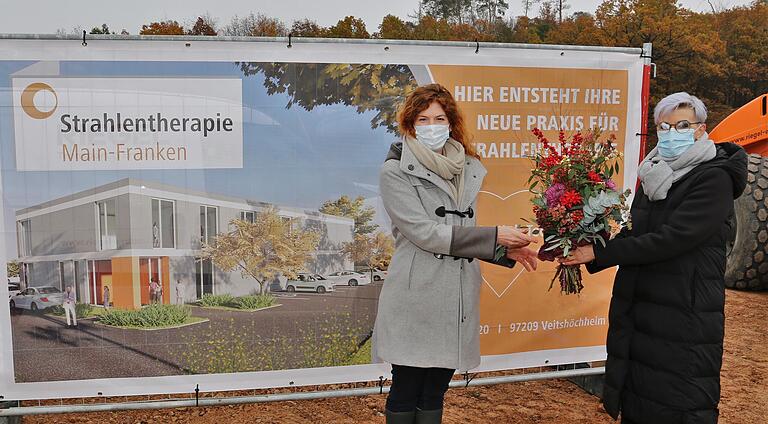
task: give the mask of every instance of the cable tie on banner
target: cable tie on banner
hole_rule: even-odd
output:
[[[380,390],[380,394],[383,394],[384,383],[388,380],[381,376],[379,378],[379,383],[378,385]]]
[[[199,393],[200,389],[199,388],[199,384],[196,384],[195,393],[196,407],[200,406],[199,405]]]
[[[86,32],[87,31],[83,30],[82,41],[82,46],[87,46],[86,37]]]
[[[464,378],[466,383],[465,388],[469,386],[470,382],[474,379],[475,375],[476,374],[472,374],[471,377],[468,372],[465,372],[464,374]]]
[[[649,136],[652,134],[646,133],[637,133],[634,135],[639,136]]]
[[[479,53],[480,43],[479,45],[479,40],[477,39],[475,39],[476,47],[475,53],[477,54]]]
[[[292,48],[292,33],[289,33],[288,36],[288,43],[287,48]]]

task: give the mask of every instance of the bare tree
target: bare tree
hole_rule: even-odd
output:
[[[250,13],[249,15],[242,17],[234,16],[228,25],[223,28],[223,34],[230,36],[260,36],[273,37],[286,36],[288,32],[286,25],[278,19],[269,17],[261,13],[257,14]]]

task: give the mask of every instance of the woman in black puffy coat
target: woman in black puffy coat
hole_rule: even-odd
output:
[[[560,262],[572,265],[584,263],[591,273],[619,265],[610,306],[607,346],[608,355],[603,400],[606,412],[628,424],[712,424],[717,422],[724,332],[724,275],[726,263],[726,241],[734,199],[740,196],[746,185],[747,157],[743,149],[735,144],[714,144],[706,134],[706,109],[700,100],[686,93],[674,93],[658,103],[654,114],[659,140],[657,147],[648,154],[638,170],[642,188],[636,193],[631,209],[632,229],[626,229],[604,246],[598,245],[579,248]]]

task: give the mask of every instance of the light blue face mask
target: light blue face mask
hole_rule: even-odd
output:
[[[660,155],[664,158],[676,158],[683,154],[687,150],[695,143],[695,129],[689,127],[689,129],[681,131],[674,129],[666,131],[657,131],[658,141],[657,147]]]

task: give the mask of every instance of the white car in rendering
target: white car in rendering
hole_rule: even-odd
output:
[[[59,289],[51,286],[44,286],[42,287],[31,287],[24,290],[15,296],[11,297],[9,302],[11,308],[26,309],[33,311],[42,310],[54,306],[63,304],[64,293]]]
[[[347,270],[343,270],[326,275],[326,279],[327,278],[332,281],[334,285],[355,286],[362,285],[366,285],[371,283],[371,279],[368,275],[361,273],[353,271]]]
[[[373,272],[373,280],[376,281],[381,281],[386,280],[386,279],[388,275],[388,270],[374,269]]]
[[[21,290],[20,291],[20,287],[18,283],[8,282],[8,287],[9,299],[19,294]]]
[[[321,294],[334,291],[334,286],[331,281],[318,274],[303,273],[299,273],[297,279],[289,279],[286,284],[286,292],[292,292],[303,291],[314,292]]]
[[[373,281],[376,282],[382,281],[386,279],[388,274],[388,270],[382,270],[378,268],[375,268],[372,270],[368,268],[364,268],[360,267],[361,268],[356,268],[356,272],[372,277]]]

